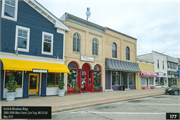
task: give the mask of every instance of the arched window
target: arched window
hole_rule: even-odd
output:
[[[73,51],[76,52],[80,52],[80,35],[77,33],[76,32],[73,36]]]
[[[130,51],[129,47],[126,47],[126,60],[130,60]]]
[[[113,43],[112,46],[112,56],[113,58],[117,58],[117,47],[116,43]]]
[[[98,40],[97,39],[93,39],[92,42],[92,55],[98,55]]]
[[[70,87],[79,87],[78,84],[78,66],[76,62],[72,62],[68,64],[68,68],[70,72],[71,73],[68,73],[67,83],[67,87],[71,89]]]
[[[93,76],[94,80],[94,86],[101,86],[101,67],[99,65],[95,65],[94,68],[94,78]]]

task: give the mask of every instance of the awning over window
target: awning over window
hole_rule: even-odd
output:
[[[137,63],[130,62],[119,60],[114,59],[106,58],[105,65],[106,63],[106,70],[122,71],[129,72],[141,72],[141,69],[140,71],[139,67]]]
[[[146,76],[155,77],[159,77],[157,76],[159,75],[154,72],[148,72],[142,71],[140,74],[140,76]]]
[[[53,63],[42,62],[30,61],[23,60],[9,59],[1,58],[1,59],[3,63],[3,69],[6,70],[12,70],[27,71],[33,71],[33,69],[44,70],[48,70],[48,72],[69,73],[69,71],[67,67],[63,64]]]

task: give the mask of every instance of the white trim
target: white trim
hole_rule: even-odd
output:
[[[13,59],[22,60],[33,61],[42,62],[55,63],[64,64],[64,60],[60,59],[49,58],[41,57],[36,57],[28,55],[17,55],[9,53],[6,53],[0,52],[0,58]]]
[[[14,18],[10,17],[4,15],[5,9],[5,0],[2,0],[2,8],[1,17],[9,20],[16,21],[17,21],[17,16],[18,4],[18,0],[15,0],[15,9]]]
[[[53,55],[53,44],[54,38],[53,37],[54,35],[50,33],[44,32],[43,30],[42,35],[42,49],[41,54],[49,55]],[[45,52],[43,51],[44,45],[44,37],[45,35],[50,36],[51,36],[51,51],[49,52]]]
[[[33,72],[46,73],[49,71],[47,70],[43,70],[37,69],[33,69]]]
[[[59,29],[57,27],[57,33],[65,34],[65,30]]]
[[[15,48],[13,49],[24,52],[29,52],[29,48],[30,36],[30,28],[20,26],[16,25],[16,29],[15,42]],[[17,43],[18,45],[18,31],[19,29],[27,31],[27,44],[25,45],[27,45],[26,49],[18,48]]]

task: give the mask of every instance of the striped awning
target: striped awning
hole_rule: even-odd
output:
[[[106,58],[105,62],[106,68],[106,70],[122,71],[127,72],[136,72],[140,73],[141,71],[139,68],[138,63],[130,62],[119,60],[114,59]]]

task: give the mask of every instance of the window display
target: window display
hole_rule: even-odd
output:
[[[133,73],[129,73],[129,85],[135,85],[135,74]]]
[[[100,66],[96,65],[95,64],[93,77],[94,79],[94,86],[101,86],[101,71]]]
[[[149,85],[154,85],[154,81],[153,77],[150,77],[149,80]]]
[[[78,87],[78,67],[76,63],[75,62],[71,62],[71,64],[70,62],[68,66],[70,73],[68,73],[67,80],[67,87]]]
[[[9,80],[9,77],[12,73],[14,75],[15,79],[15,80],[17,83],[17,88],[22,88],[22,71],[8,71],[10,70],[6,71],[5,80],[5,87],[6,89],[6,84]]]
[[[61,75],[62,77],[61,73],[48,73],[47,76],[47,87],[58,87],[58,80],[59,82]]]
[[[112,85],[119,86],[120,86],[120,72],[118,71],[112,71]]]

